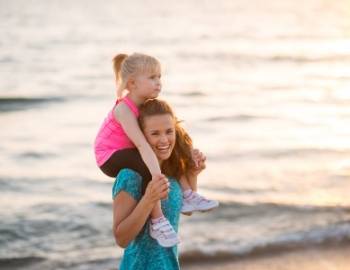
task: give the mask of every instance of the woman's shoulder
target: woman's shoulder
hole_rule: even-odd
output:
[[[113,200],[114,198],[120,191],[124,191],[130,194],[135,200],[139,200],[141,198],[142,182],[142,177],[135,171],[131,169],[126,168],[119,171],[112,188],[112,196]]]
[[[171,184],[176,186],[181,187],[180,184],[179,180],[176,178],[171,176],[167,176],[168,179]]]
[[[120,170],[116,178],[119,179],[125,179],[123,178],[131,179],[131,178],[137,181],[139,180],[140,182],[142,179],[142,178],[140,174],[134,170],[128,168],[124,168]]]
[[[180,181],[176,178],[172,176],[167,176],[168,180],[173,181],[179,182]]]

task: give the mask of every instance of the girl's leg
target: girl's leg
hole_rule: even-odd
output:
[[[101,166],[101,170],[107,175],[111,177],[116,177],[121,169],[126,168],[132,169],[139,173],[142,177],[142,194],[144,194],[146,188],[148,183],[150,182],[152,177],[139,152],[136,148],[128,148],[130,149],[125,149],[117,151]],[[151,216],[152,219],[159,218],[163,216],[160,201],[159,201],[152,211]]]
[[[107,176],[114,177],[118,175],[119,171],[124,168],[128,168],[133,170],[137,172],[141,175],[142,179],[142,194],[144,194],[147,184],[151,181],[152,177],[146,165],[143,161],[141,156],[139,152],[136,148],[129,148],[114,152],[113,154],[100,168]]]
[[[193,191],[197,192],[197,177],[189,177],[191,178],[186,178],[187,180],[187,182],[190,187]]]
[[[154,208],[153,207],[151,214],[151,218],[154,219],[152,220],[157,219],[164,216],[161,208],[161,203],[162,202],[158,201]]]
[[[219,203],[218,202],[214,200],[210,200],[201,195],[197,193],[197,177],[189,177],[184,176],[180,177],[180,183],[183,193],[183,204],[181,212],[186,215],[191,215],[193,211],[200,211],[202,212],[211,210],[217,207],[218,207]]]
[[[182,176],[181,176],[179,181],[183,192],[187,190],[197,191],[197,178],[190,178],[190,179],[184,175]]]

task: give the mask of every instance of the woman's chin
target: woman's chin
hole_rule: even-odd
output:
[[[158,151],[157,156],[158,160],[163,161],[164,161],[170,158],[171,152],[169,153],[159,153]]]

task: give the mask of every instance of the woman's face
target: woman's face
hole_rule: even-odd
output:
[[[176,139],[175,124],[175,119],[169,114],[163,114],[161,115],[157,115],[149,116],[145,117],[143,121],[144,133],[146,139],[155,153],[160,163],[165,160],[169,158],[171,154],[175,144]]]

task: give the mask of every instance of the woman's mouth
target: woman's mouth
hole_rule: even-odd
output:
[[[170,144],[166,145],[158,146],[156,148],[159,152],[163,153],[167,153],[169,150],[171,146]]]

